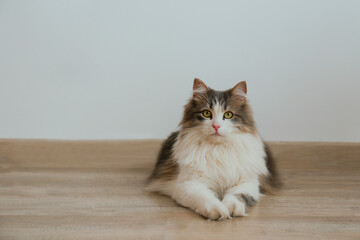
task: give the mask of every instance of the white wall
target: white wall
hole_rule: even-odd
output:
[[[269,140],[313,141],[360,141],[360,93],[360,1],[355,0],[259,1],[154,1],[11,1],[0,1],[0,138],[96,139],[164,138],[176,127],[180,119],[183,105],[191,94],[193,77],[199,77],[215,89],[226,89],[245,79],[248,83],[249,96],[261,134]]]

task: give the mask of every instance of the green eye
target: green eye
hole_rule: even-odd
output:
[[[202,113],[202,115],[206,118],[210,118],[212,115],[211,111],[207,110],[204,110]]]
[[[224,113],[224,118],[229,119],[233,117],[233,113],[229,111]]]

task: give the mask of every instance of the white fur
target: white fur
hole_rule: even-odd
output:
[[[176,142],[173,147],[173,156],[179,166],[179,175],[173,180],[168,182],[154,183],[152,189],[156,189],[170,196],[179,203],[194,210],[205,217],[212,219],[219,219],[228,218],[231,216],[245,216],[245,203],[236,198],[235,194],[247,194],[258,200],[260,196],[259,189],[259,176],[269,174],[264,159],[265,155],[263,143],[260,137],[256,134],[242,133],[233,125],[229,119],[223,119],[223,115],[225,111],[220,105],[214,105],[212,112],[213,118],[206,121],[198,127],[189,129],[181,129]],[[211,124],[218,124],[221,126],[218,131],[221,136],[213,136],[214,130]]]
[[[257,136],[250,134],[237,134],[232,139],[228,139],[223,143],[214,143],[205,141],[201,141],[201,135],[194,131],[186,132],[180,133],[177,141],[174,146],[174,158],[180,166],[180,173],[177,180],[183,180],[192,179],[195,177],[200,178],[210,188],[221,195],[226,190],[241,182],[256,179],[261,174],[267,175],[267,170],[264,159],[265,153],[264,153],[262,140]],[[216,137],[213,138],[222,138]]]

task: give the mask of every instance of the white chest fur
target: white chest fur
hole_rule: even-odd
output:
[[[211,188],[217,191],[222,191],[248,179],[252,179],[256,178],[260,175],[267,175],[267,171],[266,164],[264,159],[265,155],[263,143],[259,136],[247,133],[237,134],[220,144],[210,143],[202,140],[202,137],[195,133],[180,134],[174,146],[174,156],[180,167],[180,173],[177,180],[184,181],[194,179],[201,181]]]

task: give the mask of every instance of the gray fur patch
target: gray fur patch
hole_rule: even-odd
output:
[[[238,200],[243,201],[245,202],[247,206],[251,206],[255,205],[256,201],[253,197],[247,194],[235,194],[235,195]]]

